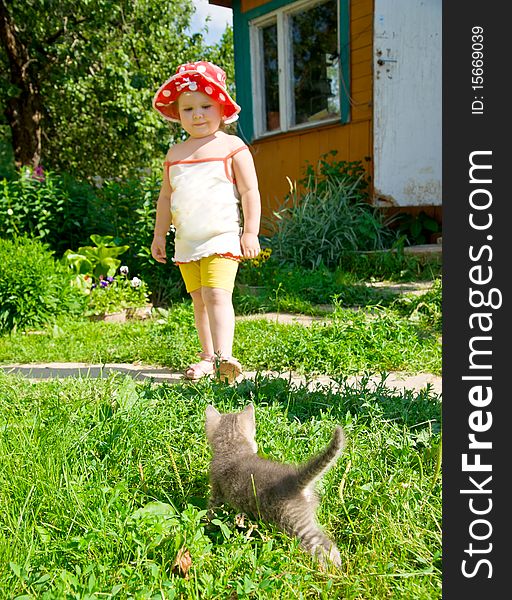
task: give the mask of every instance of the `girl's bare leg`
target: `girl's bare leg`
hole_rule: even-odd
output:
[[[235,324],[235,316],[232,301],[232,293],[226,290],[219,288],[202,287],[202,299],[206,310],[214,353],[223,357],[231,357],[233,344]]]
[[[214,346],[212,338],[208,312],[203,299],[202,290],[205,288],[200,288],[190,293],[193,303],[195,324],[201,346],[202,352],[205,355],[214,355]]]

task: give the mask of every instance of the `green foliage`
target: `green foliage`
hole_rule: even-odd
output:
[[[5,177],[10,178],[16,176],[16,172],[10,134],[8,128],[2,123],[2,119],[0,116],[0,180]]]
[[[427,321],[389,306],[379,306],[356,310],[346,307],[337,300],[335,312],[308,327],[270,322],[264,319],[237,321],[233,353],[248,370],[258,369],[283,371],[292,370],[306,374],[326,374],[338,376],[365,371],[380,372],[384,370],[441,373],[441,347],[438,330]],[[159,319],[124,324],[67,322],[60,323],[62,334],[57,335],[49,328],[43,336],[12,336],[7,340],[0,339],[0,361],[33,362],[69,361],[94,363],[137,362],[163,365],[180,371],[196,360],[200,345],[194,325],[193,309],[187,301],[174,306]]]
[[[107,277],[113,277],[121,264],[121,260],[116,257],[127,251],[129,246],[119,246],[112,236],[102,236],[93,234],[89,237],[96,246],[84,246],[79,248],[76,252],[69,249],[64,253],[63,262],[71,268],[76,275],[87,275],[92,277],[96,280],[103,279]]]
[[[413,320],[398,316],[398,312],[378,307],[368,312],[339,307],[323,322],[315,322],[306,328],[300,325],[293,326],[266,321],[241,321],[237,323],[234,347],[234,355],[254,368],[276,370],[280,372],[291,370],[302,373],[342,375],[360,373],[366,369],[372,371],[423,371],[440,373],[441,349],[436,333]]]
[[[129,267],[125,265],[121,266],[121,260],[117,257],[126,252],[130,246],[126,245],[120,246],[113,236],[102,236],[94,234],[89,237],[96,246],[88,246],[80,247],[77,251],[67,250],[62,259],[62,263],[68,266],[75,275],[72,284],[88,295],[88,302],[85,315],[99,315],[116,312],[128,308],[144,307],[149,301],[147,284],[138,277],[128,278]]]
[[[317,190],[307,190],[301,197],[295,188],[281,208],[274,213],[275,218],[274,229],[269,241],[274,257],[282,264],[300,265],[315,268],[322,264],[330,268],[336,268],[344,252],[356,250],[373,250],[387,247],[392,237],[390,230],[384,226],[377,210],[361,199],[356,183],[352,182],[348,184],[343,181],[327,181]]]
[[[161,181],[161,174],[146,173],[143,177],[119,181],[112,179],[104,181],[96,178],[96,185],[79,182],[69,177],[45,171],[43,180],[35,178],[31,169],[21,171],[14,179],[0,181],[0,236],[7,238],[22,234],[42,239],[60,257],[68,249],[88,245],[91,235],[111,236],[116,241],[123,239],[128,247],[123,254],[123,261],[136,274],[147,283],[152,293],[152,302],[156,305],[168,304],[184,296],[185,292],[179,271],[171,261],[165,265],[158,264],[151,256],[150,249],[156,215],[156,200]],[[174,238],[170,235],[168,239],[168,254],[172,257]],[[108,274],[106,265],[99,273]],[[86,255],[81,261],[90,261]],[[80,261],[76,256],[77,269]]]
[[[151,292],[151,300],[154,305],[167,305],[185,295],[185,290],[179,270],[170,259],[167,264],[159,264],[152,258],[150,250],[156,216],[156,201],[161,183],[161,171],[156,174],[151,173],[139,178],[120,181],[110,180],[104,182],[96,191],[96,199],[90,210],[91,219],[99,225],[103,233],[125,240],[129,247],[123,259],[132,272],[136,272],[147,284]],[[174,236],[169,234],[167,244],[167,255],[172,258],[174,251]]]
[[[424,322],[433,327],[440,332],[442,329],[442,280],[440,278],[435,280],[432,289],[421,295],[417,296],[412,296],[408,295],[394,299],[393,308],[409,318]]]
[[[404,236],[408,245],[419,245],[429,243],[430,234],[440,233],[440,227],[438,222],[423,211],[416,216],[404,213],[398,214],[393,220],[397,222],[397,230],[400,235]]]
[[[429,391],[400,393],[387,387],[384,380],[374,386],[365,379],[357,386],[341,383],[338,389],[321,386],[314,390],[276,378],[260,377],[233,387],[203,381],[193,384],[152,385],[117,376],[95,381],[88,378],[33,382],[0,373],[0,522],[0,589],[9,591],[9,597],[44,598],[189,598],[209,600],[233,597],[292,600],[298,597],[352,600],[402,598],[440,599],[441,595],[441,483],[439,475],[441,400]],[[234,510],[219,511],[211,523],[204,514],[209,490],[207,472],[210,455],[204,432],[204,408],[212,402],[222,411],[237,411],[251,400],[256,408],[257,438],[261,453],[273,459],[298,463],[320,450],[327,442],[336,423],[344,426],[349,442],[344,454],[323,479],[319,520],[339,545],[343,564],[341,570],[320,570],[292,539],[267,524],[245,518],[246,528],[237,527]],[[191,565],[186,577],[174,566],[180,550],[189,551]]]
[[[95,200],[90,210],[90,217],[98,224],[99,230],[104,235],[109,235],[125,240],[129,248],[125,259],[135,258],[144,247],[149,248],[152,239],[156,210],[156,203],[162,179],[162,174],[160,169],[158,172],[149,172],[140,177],[119,180],[109,179],[99,182],[95,190]]]
[[[335,160],[338,150],[331,150],[321,156],[316,166],[316,168],[308,162],[306,164],[305,173],[305,177],[299,181],[300,188],[307,190],[314,190],[320,193],[324,192],[328,187],[328,183],[342,183],[349,188],[354,188],[354,198],[359,199],[368,200],[369,178],[367,173],[361,161],[353,161]]]
[[[24,235],[37,238],[45,242],[57,253],[61,253],[65,248],[80,242],[83,228],[88,228],[88,209],[94,194],[93,190],[89,185],[80,183],[69,177],[50,172],[39,175],[29,168],[24,168],[11,179],[0,180],[0,237],[10,237]]]
[[[143,307],[148,303],[149,299],[148,291],[146,283],[137,277],[129,279],[124,271],[128,267],[121,267],[121,273],[116,276],[108,276],[104,279],[100,276],[98,283],[94,283],[88,289],[89,295],[87,308],[85,312],[86,315],[100,315],[117,312],[125,309]]]
[[[377,281],[381,280],[406,281],[432,280],[441,275],[442,267],[441,261],[438,257],[427,260],[417,256],[404,254],[401,244],[396,244],[387,252],[364,253],[350,252],[344,253],[340,261],[339,272],[345,274],[350,274],[360,281]]]
[[[9,331],[18,328],[40,327],[55,320],[56,316],[63,314],[81,314],[85,301],[81,293],[70,285],[70,277],[67,269],[54,260],[52,252],[39,241],[22,238],[11,240],[0,239],[0,331]]]
[[[361,162],[334,161],[337,151],[333,150],[323,155],[316,166],[306,165],[305,176],[297,185],[290,182],[290,193],[280,208],[273,213],[275,219],[266,224],[271,233],[268,242],[274,253],[274,258],[281,264],[316,268],[322,264],[334,270],[344,252],[358,250],[374,250],[389,247],[396,236],[384,223],[378,210],[370,205],[368,196],[369,178]]]
[[[241,315],[277,311],[321,316],[329,313],[334,301],[345,307],[368,306],[390,306],[398,298],[399,292],[390,290],[388,286],[380,287],[372,284],[379,282],[390,284],[424,280],[435,281],[441,277],[441,263],[430,261],[426,262],[415,256],[390,251],[369,254],[345,253],[337,270],[331,270],[322,265],[315,269],[309,269],[300,266],[280,265],[272,258],[259,264],[257,268],[251,267],[248,272],[239,271],[233,297],[236,312]],[[245,287],[242,282],[255,284],[257,280],[260,287],[253,289]]]
[[[258,256],[252,259],[243,259],[240,263],[237,275],[237,281],[240,283],[255,286],[260,286],[268,283],[267,278],[268,273],[267,270],[268,262],[273,251],[269,248],[262,248]]]

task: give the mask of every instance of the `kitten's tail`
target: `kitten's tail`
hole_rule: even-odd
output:
[[[342,427],[337,426],[334,431],[331,441],[327,447],[321,452],[302,465],[298,469],[298,482],[301,487],[307,487],[314,481],[320,478],[332,465],[341,453],[345,446],[345,436]]]

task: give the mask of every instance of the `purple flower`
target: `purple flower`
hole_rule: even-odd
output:
[[[107,276],[107,280],[110,284],[111,283],[114,281],[114,277],[110,276]]]
[[[109,285],[108,281],[104,280],[101,280],[100,282],[100,286],[104,288],[108,286]]]
[[[35,179],[39,181],[44,181],[45,178],[43,166],[39,165],[34,169],[32,176]]]

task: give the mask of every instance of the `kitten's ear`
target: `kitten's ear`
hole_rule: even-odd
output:
[[[205,412],[205,418],[206,416],[205,423],[206,431],[207,435],[213,432],[217,427],[221,419],[221,415],[212,405],[208,405]]]
[[[251,403],[249,403],[244,409],[242,412],[252,419],[253,422],[255,422],[255,412],[254,405]]]
[[[252,403],[250,403],[241,411],[240,415],[239,422],[241,429],[245,436],[247,440],[252,446],[255,453],[257,452],[257,445],[255,441],[256,428],[255,417],[255,412],[254,407]]]
[[[215,415],[216,416],[220,416],[220,414],[218,410],[212,405],[208,405],[206,409],[206,414],[207,418]]]
[[[255,432],[255,411],[254,407],[252,403],[250,403],[244,408],[240,414],[241,418],[241,422],[244,423],[247,428],[247,433],[252,436]]]

